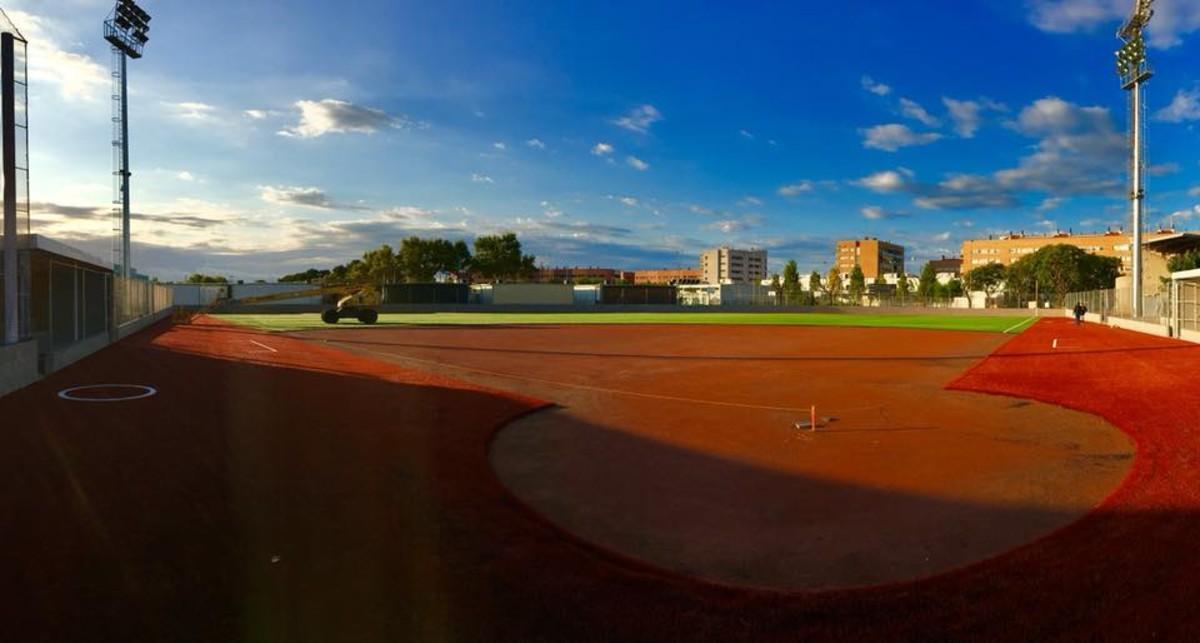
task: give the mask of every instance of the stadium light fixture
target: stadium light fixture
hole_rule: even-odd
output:
[[[1154,0],[1133,0],[1133,10],[1130,17],[1117,32],[1117,37],[1123,44],[1117,52],[1117,70],[1122,88],[1130,93],[1130,163],[1129,167],[1130,183],[1129,197],[1131,204],[1132,234],[1132,265],[1131,312],[1136,319],[1142,316],[1143,269],[1142,247],[1145,189],[1145,153],[1143,84],[1154,74],[1147,62],[1143,32],[1154,14],[1153,7]]]
[[[104,22],[104,38],[112,45],[114,70],[113,111],[114,190],[113,225],[114,236],[113,251],[114,276],[110,322],[110,335],[115,339],[124,313],[128,308],[129,287],[131,275],[130,206],[130,194],[127,58],[140,59],[149,37],[148,33],[151,17],[132,0],[118,0]]]

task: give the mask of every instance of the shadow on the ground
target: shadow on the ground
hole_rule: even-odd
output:
[[[488,465],[486,446],[495,427],[533,408],[527,402],[463,387],[257,363],[164,349],[157,339],[173,330],[158,326],[0,400],[0,445],[3,593],[0,639],[16,641],[149,640],[246,641],[541,640],[731,640],[976,638],[1013,640],[1065,636],[1183,636],[1200,628],[1200,614],[1186,606],[1200,588],[1200,513],[1181,496],[1140,509],[1098,511],[1048,538],[986,562],[915,583],[816,594],[755,591],[696,582],[609,554],[569,537],[511,499]],[[940,499],[805,480],[658,444],[656,457],[684,476],[707,471],[745,479],[726,498],[748,512],[754,488],[826,495],[839,501],[890,505],[917,521],[954,515],[963,520],[1055,521],[1062,518],[1034,507],[958,506]],[[151,383],[160,394],[131,403],[85,404],[57,400],[56,391],[76,384]],[[686,478],[664,480],[686,501]],[[867,514],[864,529],[886,528]],[[608,485],[633,483],[610,475]],[[728,525],[707,526],[715,536]],[[771,511],[790,511],[781,501]]]

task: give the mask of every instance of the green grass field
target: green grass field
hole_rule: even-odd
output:
[[[482,313],[381,313],[375,327],[413,325],[517,325],[540,324],[702,324],[839,326],[905,328],[1018,333],[1032,325],[1036,317],[910,314],[758,313],[685,312],[681,313],[611,313],[591,312],[569,313]],[[297,314],[221,314],[215,316],[223,320],[263,330],[277,332],[334,328],[322,322],[317,313]],[[349,328],[370,328],[352,320],[344,320],[337,326]]]

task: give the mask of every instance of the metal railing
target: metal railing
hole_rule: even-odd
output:
[[[1097,314],[1104,318],[1112,317],[1163,324],[1169,324],[1171,315],[1171,298],[1169,290],[1145,294],[1142,298],[1142,315],[1134,316],[1132,309],[1132,290],[1123,288],[1086,291],[1066,294],[1063,306],[1072,310],[1077,303],[1082,303],[1090,313]]]

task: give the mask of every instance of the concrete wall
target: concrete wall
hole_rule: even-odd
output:
[[[492,289],[492,305],[570,306],[574,304],[574,289],[571,285],[559,284],[495,284]]]
[[[255,284],[171,284],[174,297],[173,301],[176,306],[199,307],[211,305],[220,297],[224,297],[226,292],[232,288],[232,298],[241,298],[307,290],[315,287],[309,284],[275,283]],[[317,306],[321,304],[321,297],[316,296],[293,299],[244,305],[249,306]]]
[[[38,346],[36,340],[29,340],[24,342],[8,345],[0,345],[0,397],[31,384],[39,379]]]
[[[1146,334],[1164,337],[1172,337],[1171,329],[1168,325],[1132,320],[1116,317],[1104,317],[1096,313],[1086,313],[1083,321],[1090,323],[1103,324],[1113,328],[1118,328]],[[1073,310],[1065,309],[1062,314],[1070,319],[1074,317]]]

